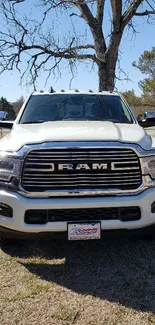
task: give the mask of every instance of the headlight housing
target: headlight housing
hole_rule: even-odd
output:
[[[150,175],[153,180],[155,179],[155,156],[149,156],[151,157],[147,157],[141,158],[142,173],[145,175]]]
[[[21,174],[22,162],[22,160],[18,156],[13,153],[5,152],[0,152],[0,183],[7,182],[12,182],[10,181],[14,178],[19,178]]]
[[[153,180],[154,178],[155,180],[155,158],[153,159],[148,162],[148,166],[150,173],[150,174]]]

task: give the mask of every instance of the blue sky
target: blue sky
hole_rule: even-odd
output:
[[[140,90],[137,83],[144,77],[139,71],[132,66],[132,62],[137,60],[144,50],[151,50],[152,46],[155,46],[154,35],[153,35],[155,28],[154,24],[148,24],[144,18],[136,17],[134,21],[137,33],[134,37],[132,31],[126,30],[120,48],[121,54],[121,62],[120,60],[121,67],[128,75],[131,81],[120,81],[116,83],[116,86],[119,91],[124,91],[130,89],[134,89],[136,94],[140,96]],[[0,75],[0,96],[4,96],[10,101],[14,101],[22,95],[25,97],[32,91],[32,87],[26,87],[23,83],[22,87],[19,85],[20,81],[20,76],[17,70],[6,72]],[[98,89],[98,83],[97,70],[92,70],[84,64],[79,64],[77,71],[77,76],[72,82],[72,88],[85,89]],[[45,85],[46,73],[42,71],[38,81],[38,89],[48,89],[52,85],[56,89],[68,89],[70,84],[71,74],[65,66],[61,66],[61,78],[51,76],[47,83],[46,88]],[[52,21],[55,26],[54,29],[56,35],[63,35],[67,36],[72,27],[70,20],[66,12],[60,12],[59,14],[51,13],[44,28],[46,29]],[[26,12],[31,12],[32,17],[37,19],[41,16],[41,12],[40,8],[36,7],[35,10],[31,10],[32,1],[28,0],[26,2],[20,4],[18,8],[21,17]],[[82,35],[86,27],[82,19],[76,17],[72,17],[76,27]],[[107,5],[104,26],[105,34],[108,35],[109,17],[109,8]],[[87,35],[87,42],[91,43],[91,37],[89,33]],[[0,28],[3,28],[3,23],[0,19]]]

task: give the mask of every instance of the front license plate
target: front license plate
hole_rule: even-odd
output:
[[[101,237],[101,226],[99,222],[98,223],[94,223],[90,224],[86,223],[76,224],[68,224],[68,240],[89,240],[100,239]]]

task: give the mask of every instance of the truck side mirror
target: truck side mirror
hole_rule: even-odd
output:
[[[142,120],[138,119],[138,123],[141,124],[139,125],[145,128],[146,127],[151,127],[155,126],[155,111],[148,111],[144,113],[144,118],[146,119]]]
[[[2,128],[11,130],[13,126],[14,122],[12,121],[0,121],[0,128]]]

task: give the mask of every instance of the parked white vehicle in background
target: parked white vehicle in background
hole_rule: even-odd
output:
[[[0,120],[2,121],[7,119],[8,113],[5,111],[0,111]]]
[[[9,135],[0,140],[0,231],[1,237],[39,238],[61,234],[68,236],[68,240],[97,239],[105,235],[107,231],[130,230],[140,233],[147,232],[154,234],[155,224],[155,140],[146,134],[144,130],[138,123],[132,111],[122,96],[116,93],[105,92],[53,91],[51,92],[35,92],[30,96],[21,109],[14,123],[1,122],[0,126],[4,126],[12,129]]]

